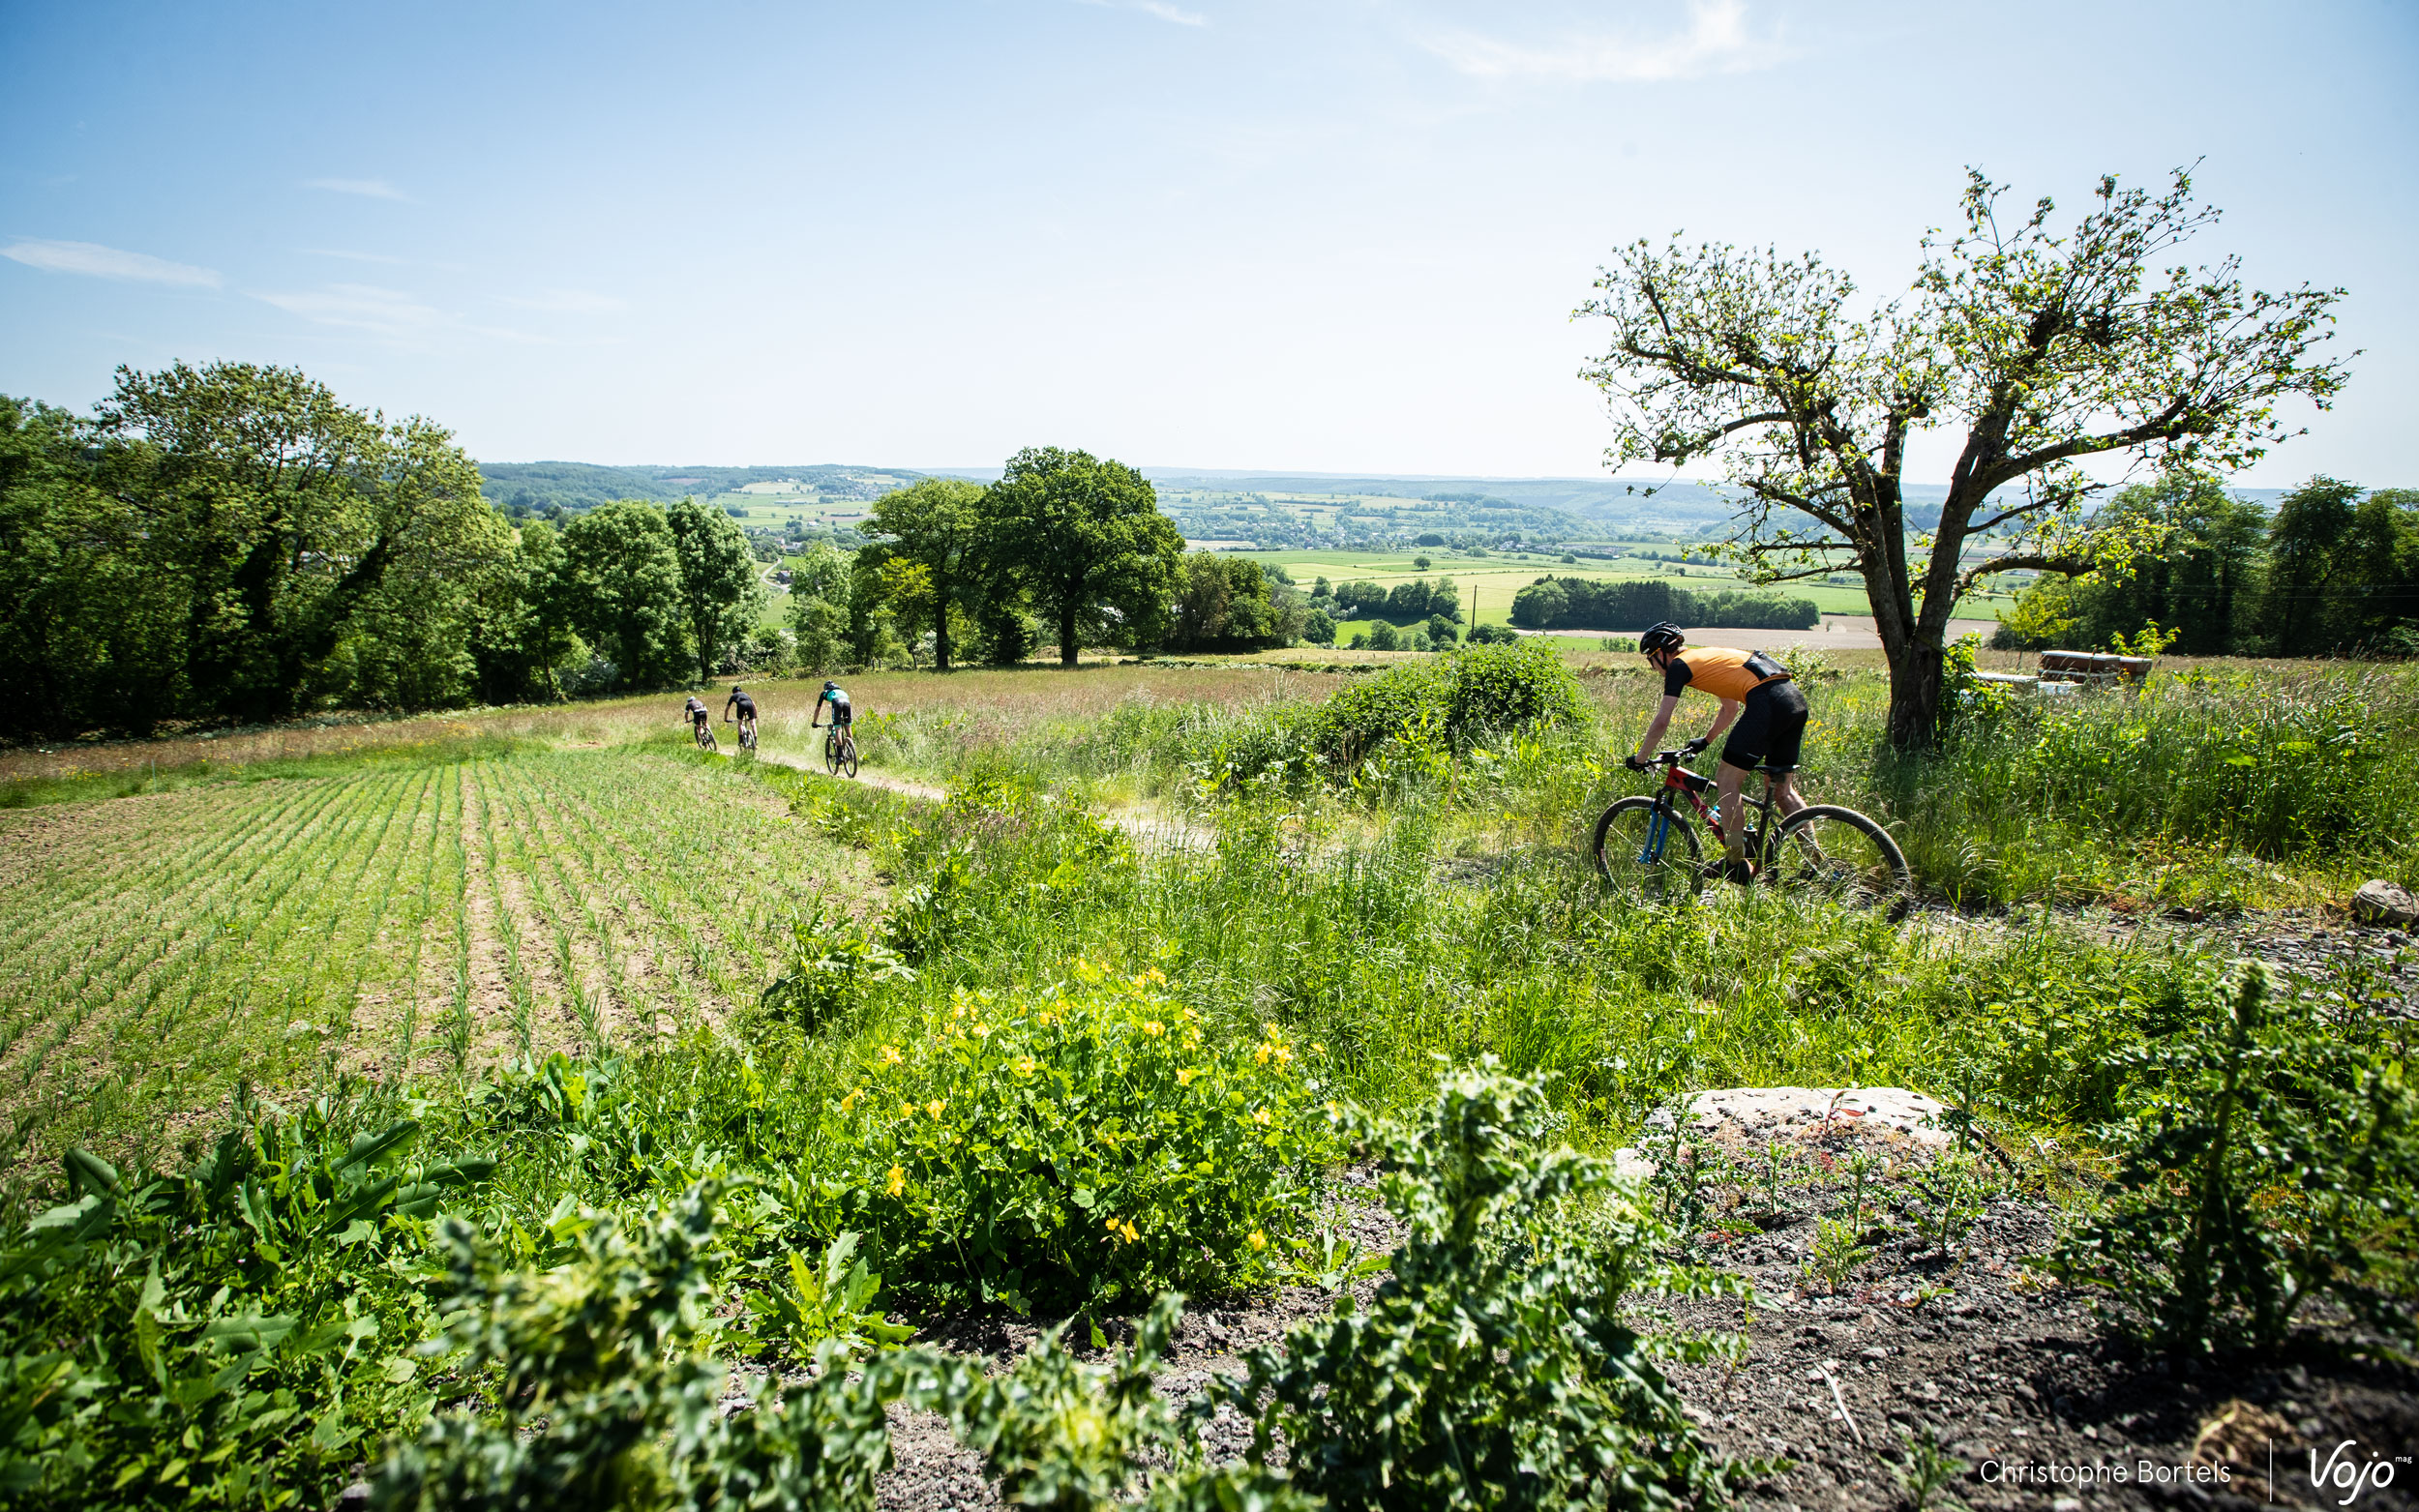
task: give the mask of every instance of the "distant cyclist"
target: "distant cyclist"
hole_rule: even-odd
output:
[[[1665,621],[1641,635],[1638,648],[1664,677],[1664,697],[1636,753],[1625,762],[1635,771],[1647,767],[1669,727],[1682,694],[1691,689],[1719,699],[1719,711],[1705,733],[1681,748],[1686,756],[1698,755],[1728,729],[1717,775],[1721,815],[1725,818],[1725,875],[1742,883],[1752,878],[1752,867],[1745,860],[1742,790],[1746,777],[1760,764],[1772,768],[1776,809],[1783,818],[1807,806],[1793,786],[1809,708],[1789,672],[1765,652],[1713,647],[1685,648],[1686,631]]]
[[[831,711],[831,725],[835,729],[852,726],[852,710],[850,697],[837,682],[827,680],[820,694],[810,720],[810,727],[821,727],[821,719],[824,704],[829,703]]]
[[[734,684],[726,702],[725,719],[729,721],[735,707],[740,731],[744,743],[752,745],[756,739],[758,712],[755,700],[738,686]]]
[[[696,739],[702,747],[712,738],[709,727],[710,710],[697,696],[693,695],[687,698],[684,710],[684,716],[691,726]]]

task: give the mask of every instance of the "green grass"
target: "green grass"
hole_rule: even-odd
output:
[[[15,1182],[79,1141],[125,1160],[161,1161],[207,1125],[240,1082],[305,1093],[350,1076],[440,1082],[557,1047],[591,1052],[722,1019],[754,996],[773,968],[772,940],[818,873],[846,875],[845,860],[814,837],[792,834],[744,776],[663,750],[523,750],[504,743],[468,742],[429,750],[260,763],[228,776],[189,768],[166,780],[87,778],[87,789],[135,791],[131,801],[60,803],[0,815],[0,842],[15,859],[0,896],[0,1095],[11,1118],[0,1159]]]

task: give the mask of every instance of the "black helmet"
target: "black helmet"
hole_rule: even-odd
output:
[[[731,691],[734,695],[739,693],[742,691],[739,685],[733,685]]]
[[[831,680],[827,680],[823,686],[824,691],[834,691],[839,688],[839,684],[835,681]]]
[[[1639,649],[1642,653],[1677,649],[1686,642],[1686,632],[1676,624],[1666,621],[1654,625],[1641,634],[1638,640]]]

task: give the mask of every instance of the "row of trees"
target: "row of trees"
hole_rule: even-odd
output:
[[[1553,628],[1640,630],[1661,621],[1741,628],[1804,630],[1820,624],[1819,608],[1810,600],[1722,590],[1695,592],[1657,578],[1607,581],[1571,577],[1540,578],[1515,594],[1509,616],[1514,624],[1535,629]]]
[[[351,406],[297,371],[232,363],[117,373],[112,394],[88,419],[32,401],[0,400],[0,727],[21,735],[148,729],[167,721],[272,721],[324,706],[408,708],[528,698],[579,688],[684,681],[711,670],[756,621],[764,593],[740,528],[717,510],[625,501],[586,512],[558,531],[540,521],[516,532],[482,496],[480,473],[445,430],[416,416],[398,423]]]
[[[873,543],[848,555],[819,543],[792,571],[791,620],[801,659],[819,667],[840,660],[877,664],[912,651],[929,634],[936,667],[945,670],[968,655],[994,663],[1017,663],[1046,639],[1070,666],[1084,645],[1148,646],[1171,642],[1171,636],[1268,643],[1299,636],[1299,619],[1287,620],[1255,564],[1190,565],[1176,523],[1159,511],[1153,486],[1133,468],[1078,451],[1030,447],[1010,460],[1000,481],[987,487],[957,479],[928,478],[878,499],[864,527]]]
[[[1423,578],[1395,583],[1390,587],[1367,580],[1348,581],[1327,588],[1323,579],[1313,590],[1313,598],[1330,597],[1334,605],[1332,617],[1339,619],[1378,618],[1401,625],[1439,616],[1457,623],[1464,617],[1457,588],[1448,575],[1433,581]]]
[[[2131,640],[2155,624],[2173,634],[2172,650],[2196,655],[2419,655],[2419,489],[2367,490],[2323,475],[2284,496],[2274,514],[2228,493],[2215,475],[2182,469],[2111,499],[2109,526],[2158,543],[2132,560],[2129,571],[2081,578],[2045,578],[2025,593],[1993,640],[2004,647],[2104,646],[2120,635]]]

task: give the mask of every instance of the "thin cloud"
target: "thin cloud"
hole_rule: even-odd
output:
[[[412,199],[390,182],[380,179],[320,178],[305,181],[304,187],[322,191],[410,203]]]
[[[216,271],[86,242],[22,239],[0,250],[0,255],[42,270],[120,280],[190,286],[218,287],[223,280]]]
[[[406,266],[409,259],[394,255],[335,249],[301,249],[305,254],[373,264],[393,266]]]
[[[1482,77],[1540,76],[1581,82],[1665,82],[1750,71],[1774,65],[1783,55],[1776,35],[1757,36],[1749,28],[1743,0],[1688,0],[1689,24],[1683,33],[1656,38],[1603,34],[1568,36],[1553,45],[1525,45],[1463,31],[1426,39],[1423,44],[1461,73]]]
[[[548,289],[529,296],[497,296],[500,303],[520,309],[559,313],[591,314],[616,312],[626,308],[626,301],[616,297],[578,289]]]
[[[253,297],[318,325],[362,331],[405,345],[423,344],[442,337],[471,335],[529,343],[544,343],[546,339],[517,330],[474,324],[401,291],[367,284],[336,282],[314,290],[256,293]]]
[[[1165,0],[1082,0],[1086,3],[1105,8],[1127,9],[1137,11],[1175,24],[1203,28],[1209,24],[1209,18],[1205,15],[1185,10]]]

